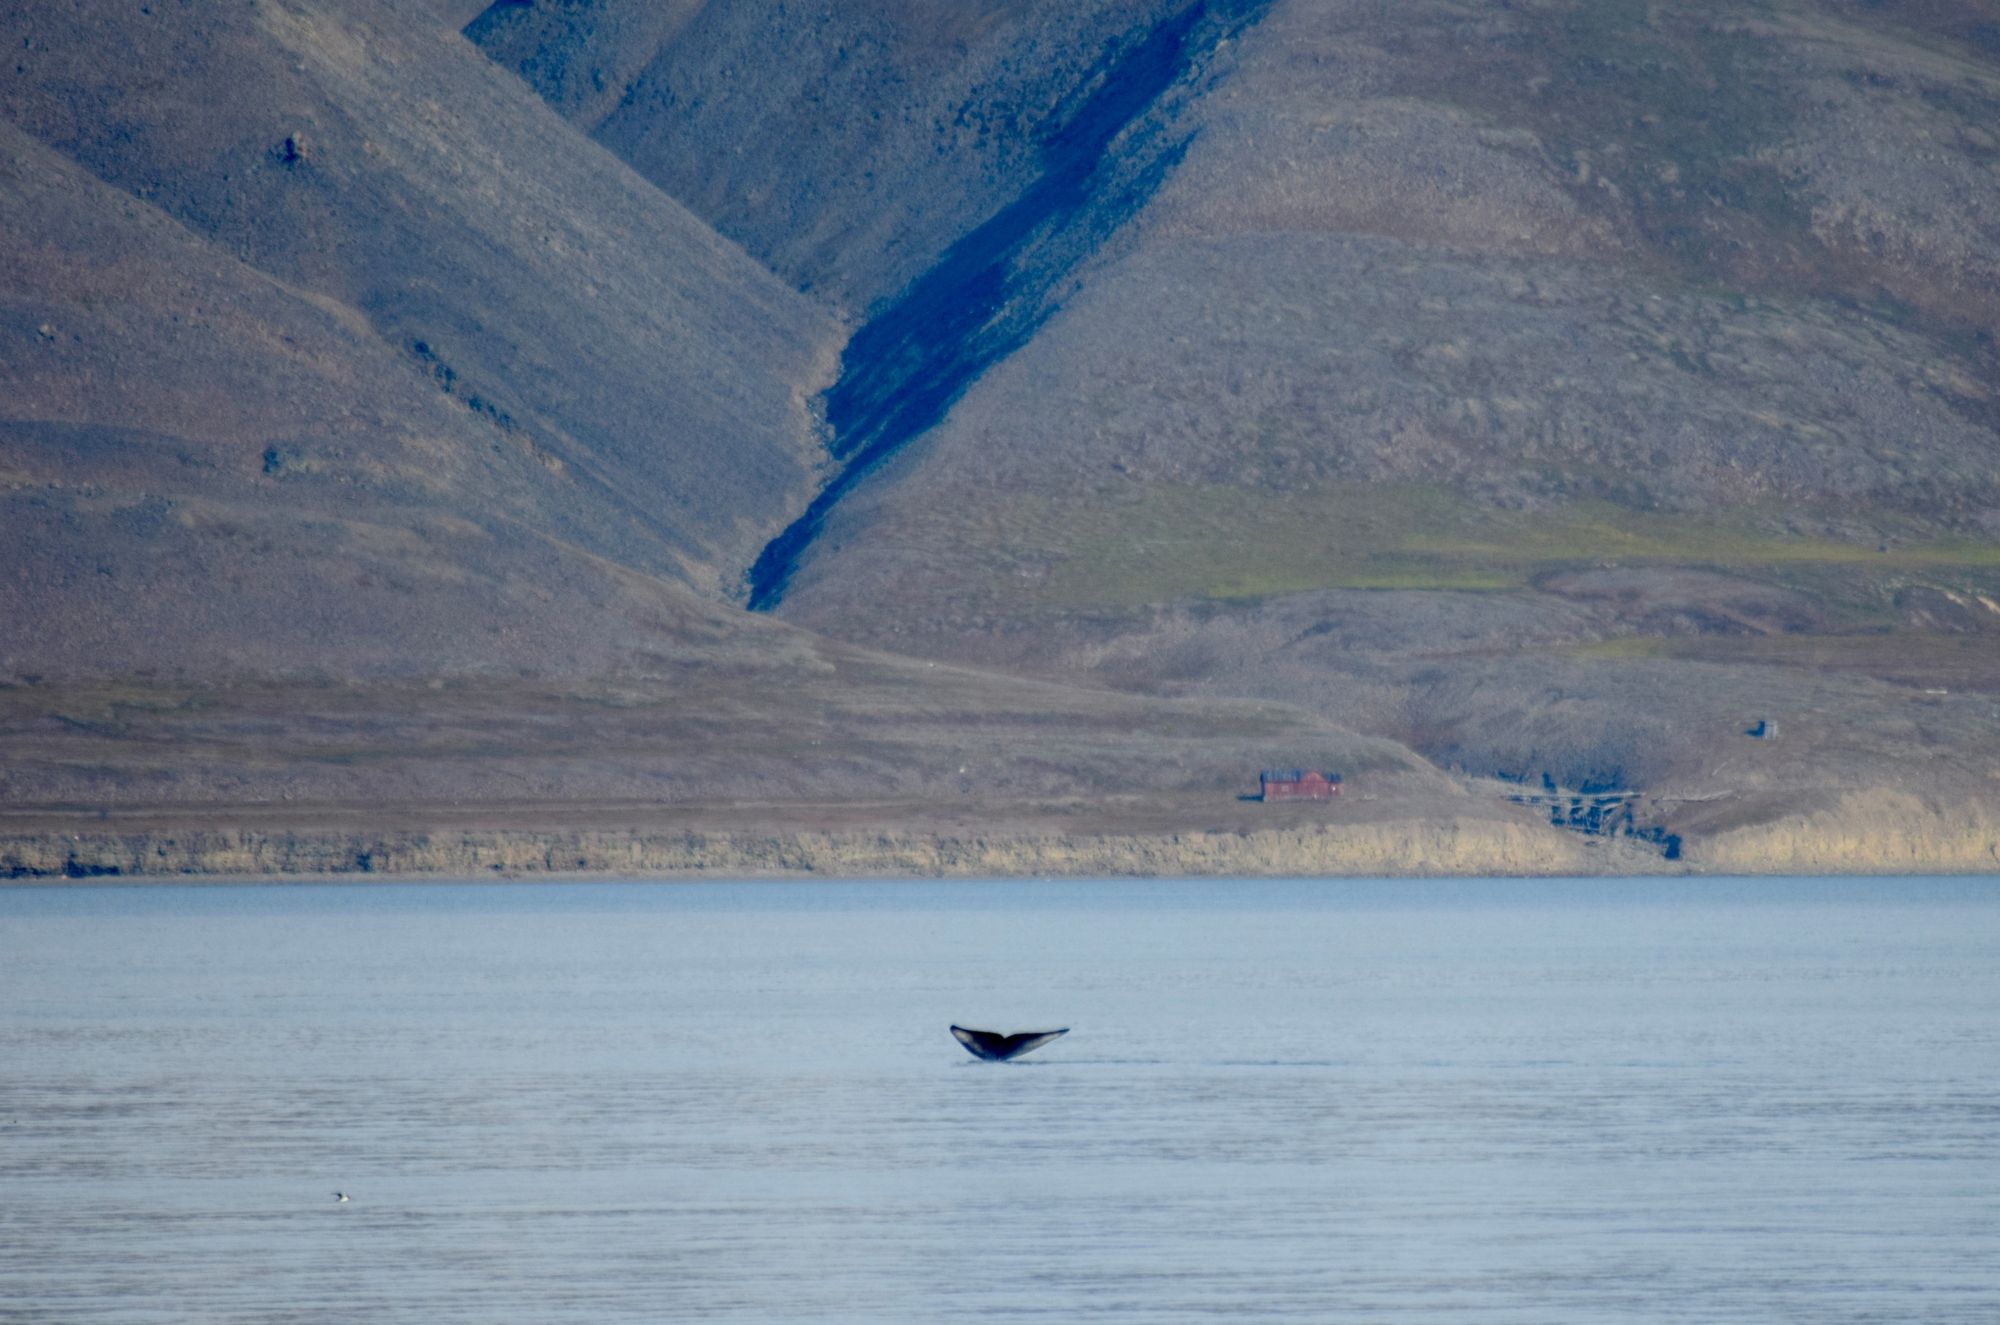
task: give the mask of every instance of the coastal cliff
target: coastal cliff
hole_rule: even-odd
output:
[[[1874,791],[1850,793],[1829,809],[1716,834],[1700,844],[1695,865],[1704,872],[1754,874],[1885,873],[2000,873],[2000,811],[1993,802],[1942,804],[1900,792]]]

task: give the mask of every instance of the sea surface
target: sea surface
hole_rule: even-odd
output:
[[[1999,1322],[2000,1306],[2000,880],[533,884],[0,888],[0,1321],[13,1322],[1025,1322]],[[950,1021],[1003,1030],[1073,1027],[1067,1037],[1011,1065],[975,1061],[946,1034]]]

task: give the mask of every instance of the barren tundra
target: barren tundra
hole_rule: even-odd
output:
[[[64,0],[0,15],[0,874],[432,871],[1325,872],[2000,870],[2000,18],[1973,0],[1353,3],[1342,0],[825,0],[508,0],[496,5],[380,0]],[[1329,807],[1267,807],[1243,799],[1267,765],[1342,771],[1347,793]]]

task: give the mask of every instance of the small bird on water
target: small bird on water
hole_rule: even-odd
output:
[[[964,1028],[954,1024],[949,1028],[952,1035],[974,1056],[991,1061],[1006,1061],[1028,1053],[1068,1033],[1068,1028],[1050,1031],[1024,1032],[1004,1036],[996,1032]]]
[[[337,1190],[334,1194],[337,1203],[350,1203],[350,1197],[344,1192]]]

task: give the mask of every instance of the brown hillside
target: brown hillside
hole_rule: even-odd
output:
[[[723,860],[1129,868],[1375,868],[1403,845],[1439,869],[1565,869],[1816,860],[1863,868],[1875,842],[1903,869],[1980,860],[2000,777],[2000,267],[2000,46],[1975,3],[1358,4],[1335,0],[1115,0],[1107,4],[568,0],[559,4],[282,0],[226,5],[79,0],[0,15],[0,615],[0,870],[324,868],[563,868],[696,860],[710,830]],[[1262,765],[1342,769],[1353,795],[1285,818],[1237,798]],[[1806,841],[1847,806],[1871,817],[1830,854]]]
[[[600,117],[545,75],[539,84],[605,141],[788,275],[866,311],[828,405],[846,474],[754,569],[759,601],[817,629],[920,654],[996,661],[1153,690],[1278,696],[1400,740],[1472,772],[1756,802],[1884,782],[1990,799],[2000,600],[2000,154],[2000,52],[1983,5],[1375,5],[1281,2],[953,10],[844,3],[771,38],[789,57],[767,74],[745,57],[760,7],[709,3],[642,63],[595,53],[580,65],[625,86]],[[524,30],[547,18],[509,10],[513,36],[487,48],[516,67]],[[1743,735],[1768,716],[1776,742]]]
[[[1,417],[0,674],[8,677],[321,675],[600,670],[642,645],[715,616],[676,585],[612,565],[565,537],[572,502],[532,443],[466,408],[378,336],[359,311],[259,271],[6,124],[0,122],[0,291],[0,372],[9,386]]]
[[[684,830],[710,824],[976,829],[986,817],[1060,832],[1114,812],[1144,831],[1169,831],[1185,812],[1228,831],[1249,813],[1236,798],[1264,760],[1348,767],[1409,798],[1402,813],[1522,826],[1398,748],[1279,705],[1160,702],[873,655],[728,606],[720,591],[804,501],[820,442],[810,402],[831,369],[832,322],[565,123],[459,39],[386,7],[330,3],[138,12],[105,3],[9,16],[20,60],[0,108],[0,371],[9,387],[0,420],[0,807],[0,831],[46,844],[81,826],[155,834],[482,830]],[[0,869],[40,867],[0,851]]]
[[[825,318],[728,242],[573,132],[521,86],[423,13],[370,0],[134,7],[94,2],[10,9],[0,31],[16,67],[0,87],[0,115],[99,178],[162,211],[253,269],[352,312],[417,375],[481,420],[493,446],[531,453],[545,468],[547,505],[564,519],[563,533],[596,554],[718,591],[808,493],[822,450],[809,402],[830,371],[835,331]]]

